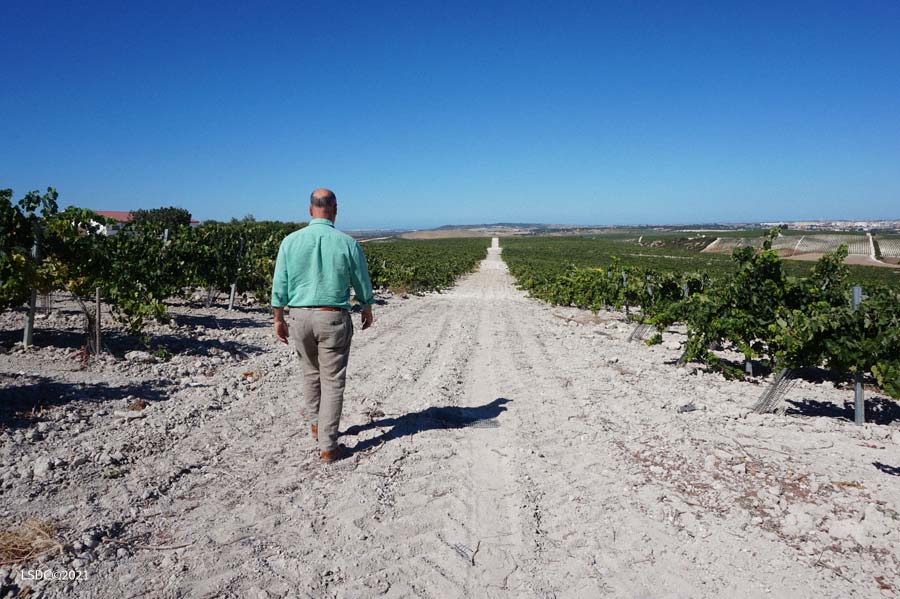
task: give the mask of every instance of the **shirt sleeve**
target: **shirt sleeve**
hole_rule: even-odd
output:
[[[279,247],[279,249],[276,260],[272,286],[271,303],[271,307],[282,307],[286,306],[289,300],[289,292],[287,266],[284,251],[284,242]]]
[[[357,301],[363,305],[370,305],[374,303],[374,297],[365,255],[359,243],[354,241],[351,250],[351,283],[355,293]]]

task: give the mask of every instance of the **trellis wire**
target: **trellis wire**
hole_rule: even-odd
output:
[[[783,402],[788,392],[796,382],[797,378],[797,372],[793,369],[783,368],[773,381],[760,397],[756,404],[753,406],[752,411],[759,414],[768,413],[776,411],[780,414],[784,414],[785,408]]]
[[[52,293],[48,293],[44,294],[40,294],[39,299],[39,307],[40,313],[44,316],[48,316],[52,310],[53,301]]]
[[[631,333],[628,338],[628,342],[639,341],[644,339],[647,334],[652,328],[652,325],[642,323],[637,325]]]

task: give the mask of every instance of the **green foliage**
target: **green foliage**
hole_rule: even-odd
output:
[[[900,397],[900,294],[895,289],[872,289],[856,311],[846,303],[832,304],[823,301],[787,311],[779,322],[778,338],[780,347],[779,362],[790,367],[822,364],[832,369],[853,374],[871,372],[883,389],[894,397]]]
[[[152,351],[152,355],[153,355],[158,359],[164,361],[168,361],[172,358],[172,354],[167,348],[163,347],[159,347]]]
[[[194,258],[196,276],[194,281],[196,285],[221,291],[229,290],[232,283],[236,284],[237,293],[252,293],[260,302],[267,302],[271,292],[271,281],[279,244],[285,236],[305,226],[301,223],[261,222],[246,218],[242,220],[234,219],[228,223],[209,221],[193,229],[196,247]]]
[[[108,238],[99,231],[105,219],[86,209],[70,207],[43,221],[42,252],[42,265],[47,291],[58,289],[65,290],[79,296],[92,295],[108,266]]]
[[[190,212],[185,209],[176,207],[163,207],[151,209],[141,209],[131,212],[131,221],[140,225],[148,225],[157,230],[161,231],[167,228],[173,230],[183,226],[190,226],[191,218]]]
[[[238,293],[252,292],[260,301],[267,302],[270,295],[272,274],[278,247],[283,237],[304,225],[291,223],[236,221],[229,223],[208,222],[199,227],[180,226],[170,229],[166,240],[158,224],[131,221],[116,235],[106,239],[104,252],[108,263],[101,277],[91,283],[103,289],[104,298],[111,303],[118,319],[134,334],[140,334],[147,320],[164,321],[168,318],[165,301],[197,286],[224,291],[236,282]]]
[[[460,239],[374,241],[363,245],[371,280],[374,287],[413,292],[437,291],[451,286],[458,277],[473,270],[485,256],[489,240],[484,238],[459,238]]]
[[[788,282],[781,267],[781,261],[773,250],[767,249],[758,252],[752,248],[735,248],[733,256],[739,267],[735,274],[717,279],[707,293],[694,295],[685,312],[686,319],[691,339],[688,346],[688,358],[705,358],[708,346],[726,341],[732,342],[747,360],[763,356],[774,357],[775,348],[771,343],[769,332],[787,295]]]
[[[306,224],[258,221],[250,217],[225,223],[208,222],[196,228],[187,225],[191,216],[184,210],[171,208],[141,211],[116,234],[109,237],[99,231],[108,220],[87,209],[71,207],[59,212],[56,191],[51,188],[44,195],[32,191],[14,205],[12,190],[0,190],[0,223],[7,233],[0,240],[0,310],[23,305],[33,288],[43,292],[66,290],[78,296],[93,296],[97,287],[117,318],[131,334],[142,335],[146,322],[167,320],[166,301],[198,286],[226,292],[234,282],[238,293],[252,293],[263,303],[268,302],[276,257],[282,238]],[[485,254],[487,239],[452,239],[429,241],[395,241],[366,244],[365,248],[374,285],[416,292],[442,289],[451,285],[459,275],[472,270]],[[31,254],[36,242],[39,250],[36,258]]]
[[[133,334],[140,334],[146,320],[166,321],[168,317],[164,301],[172,296],[180,294],[185,284],[190,281],[194,266],[192,260],[194,247],[189,228],[183,226],[169,232],[168,241],[155,224],[132,220],[115,235],[109,238],[105,244],[107,262],[105,270],[95,283],[102,289],[103,297],[112,304],[117,318]]]
[[[57,192],[52,188],[48,188],[46,193],[42,195],[37,191],[29,192],[14,205],[12,189],[0,189],[0,228],[5,232],[0,239],[0,310],[20,306],[27,301],[31,289],[47,290],[51,285],[38,259],[33,254],[36,245],[39,257],[42,234],[42,220],[53,217],[58,211]]]
[[[663,340],[661,333],[656,333],[646,340],[645,343],[648,346],[652,346],[661,344]]]
[[[722,360],[709,348],[727,344],[743,353],[745,359],[759,359],[780,367],[823,366],[847,373],[871,373],[885,392],[900,399],[900,291],[888,286],[867,285],[868,296],[856,312],[850,306],[851,269],[844,263],[848,248],[844,247],[819,259],[804,278],[787,275],[784,263],[770,247],[777,230],[770,232],[762,250],[739,248],[733,252],[733,268],[710,273],[662,271],[649,267],[639,267],[612,257],[605,267],[575,265],[585,263],[585,257],[572,250],[585,246],[567,241],[527,240],[504,244],[504,257],[519,285],[535,297],[557,304],[598,310],[605,307],[637,309],[631,318],[655,325],[659,332],[647,344],[662,342],[661,332],[676,321],[687,324],[686,359],[703,361],[728,376],[743,377],[742,370]]]
[[[682,243],[683,233],[673,234],[631,231],[586,237],[570,237],[548,236],[509,238],[503,240],[503,255],[505,260],[526,257],[530,263],[556,270],[562,265],[571,265],[583,268],[607,267],[616,258],[620,267],[631,267],[641,270],[672,273],[678,275],[701,273],[714,278],[735,272],[738,264],[727,254],[701,252],[697,247],[698,237]],[[848,270],[851,282],[866,287],[889,285],[900,289],[900,270],[873,266],[849,265]],[[815,263],[795,260],[784,260],[782,265],[785,275],[801,278],[810,275]],[[717,237],[742,236],[765,236],[763,231],[720,232],[699,240],[705,246]],[[643,239],[640,245],[636,242],[641,235]]]

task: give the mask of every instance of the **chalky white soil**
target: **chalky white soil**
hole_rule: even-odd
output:
[[[164,364],[133,353],[128,360],[105,359],[80,370],[71,348],[53,348],[54,338],[39,328],[72,326],[39,319],[38,350],[0,353],[0,519],[7,528],[32,517],[57,523],[65,552],[0,572],[2,593],[32,585],[44,597],[395,597],[472,598],[725,597],[900,597],[900,411],[873,390],[868,391],[874,423],[859,428],[847,419],[853,390],[826,382],[800,382],[789,392],[787,415],[747,415],[764,385],[729,381],[691,365],[676,366],[682,334],[669,331],[662,346],[626,342],[632,327],[620,315],[549,307],[517,291],[497,250],[448,293],[390,299],[377,309],[374,328],[355,332],[346,396],[343,441],[354,453],[341,463],[324,467],[301,419],[299,373],[289,347],[275,344],[264,311],[181,310],[173,335],[193,345]],[[87,573],[78,583],[22,581],[20,567],[77,568]],[[11,410],[39,397],[45,410],[22,415]],[[125,408],[138,397],[150,404],[138,412]],[[17,313],[2,322],[8,332],[20,324]]]

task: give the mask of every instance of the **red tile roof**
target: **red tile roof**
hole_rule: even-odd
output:
[[[130,221],[132,217],[130,212],[126,211],[117,211],[95,210],[97,214],[114,220],[118,222],[125,222]]]
[[[97,210],[93,210],[97,214],[112,219],[118,222],[127,222],[132,220],[131,211],[119,211]],[[199,224],[199,221],[195,219],[191,219],[190,224]]]

